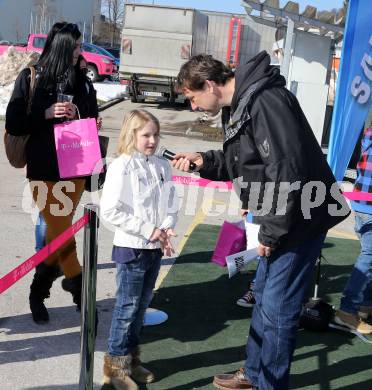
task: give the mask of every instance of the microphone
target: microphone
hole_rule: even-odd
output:
[[[174,157],[176,154],[168,150],[164,147],[163,146],[159,148],[158,155],[163,157],[167,159],[168,160],[172,161],[174,158]],[[196,168],[196,164],[192,162],[191,161],[189,166],[190,170],[195,170]]]

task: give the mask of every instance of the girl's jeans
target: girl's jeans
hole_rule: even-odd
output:
[[[137,258],[127,263],[116,263],[117,273],[116,279],[117,285],[116,302],[113,314],[108,345],[108,353],[112,356],[122,356],[127,355],[138,346],[140,333],[143,323],[145,312],[151,302],[153,294],[152,294],[159,271],[162,254],[160,250],[138,250],[139,254]]]

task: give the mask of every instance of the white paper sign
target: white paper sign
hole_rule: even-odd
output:
[[[243,251],[237,253],[226,257],[226,261],[230,279],[233,276],[238,272],[245,266],[251,262],[257,259],[258,255],[257,252],[257,248],[259,244],[258,238],[258,234],[260,227],[260,225],[255,224],[245,221],[245,226],[247,242],[247,250]]]

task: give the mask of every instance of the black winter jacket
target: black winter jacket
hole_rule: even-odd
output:
[[[22,71],[17,78],[13,92],[6,111],[6,131],[13,135],[31,134],[26,146],[27,168],[27,178],[33,180],[60,181],[57,159],[54,137],[54,124],[61,122],[57,119],[45,120],[45,110],[57,101],[57,96],[56,89],[52,90],[48,90],[37,86],[38,75],[39,73],[37,68],[36,81],[36,86],[32,100],[31,113],[27,116],[26,109],[28,99],[30,79],[30,70],[27,68]],[[74,96],[73,103],[77,105],[82,118],[97,118],[98,112],[96,94],[92,84],[85,78],[79,77],[76,81],[74,89],[65,91],[66,94],[70,94]]]
[[[259,240],[261,244],[282,249],[289,249],[328,230],[347,217],[350,211],[338,187],[328,164],[295,96],[285,88],[285,81],[276,68],[270,66],[270,56],[265,52],[261,52],[246,64],[237,68],[235,74],[235,91],[230,107],[223,107],[222,118],[225,138],[222,151],[210,151],[202,153],[204,164],[200,172],[201,176],[213,180],[233,180],[244,209],[250,209],[254,215],[254,222],[260,224]],[[310,208],[309,204],[315,193],[309,182],[319,187],[318,199],[322,199],[321,190],[325,192],[324,200],[318,207]],[[279,194],[279,187],[284,188],[292,183],[294,189],[288,195],[287,204]],[[271,183],[271,191],[265,191],[265,183]],[[335,211],[336,216],[331,216],[328,211],[330,206]]]

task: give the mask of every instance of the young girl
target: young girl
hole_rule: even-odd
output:
[[[117,389],[138,389],[137,385],[132,379],[142,383],[151,383],[154,379],[154,375],[142,366],[139,357],[139,336],[143,323],[145,312],[152,298],[152,293],[160,267],[160,261],[164,251],[167,256],[174,252],[170,240],[176,220],[178,208],[177,197],[171,178],[171,168],[166,160],[154,154],[159,142],[159,122],[153,115],[144,110],[134,110],[126,114],[119,137],[118,156],[109,166],[101,200],[101,215],[103,219],[116,227],[113,244],[112,259],[117,265],[117,285],[116,300],[108,343],[108,350],[104,358],[104,383],[109,383]]]

